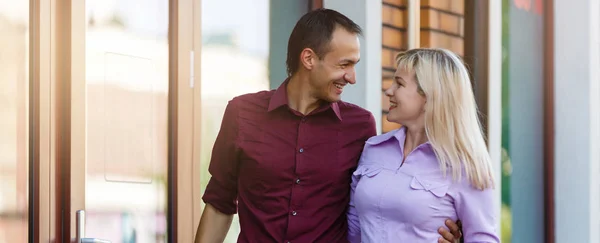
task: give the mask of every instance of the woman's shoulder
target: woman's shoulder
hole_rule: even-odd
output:
[[[452,183],[451,190],[457,193],[464,195],[475,195],[495,193],[496,187],[495,183],[493,178],[489,178],[490,181],[484,186],[475,184],[475,180],[471,177],[475,177],[478,175],[471,174],[469,177],[466,170],[463,165],[460,171],[460,175],[453,176],[451,169],[448,170],[448,176],[452,178]]]
[[[401,157],[401,150],[396,135],[400,129],[397,129],[386,133],[369,138],[366,143],[359,161],[357,171],[378,171],[385,168],[393,169],[396,165],[394,163],[398,161]]]
[[[374,145],[378,145],[398,136],[403,130],[403,128],[400,128],[378,135],[370,137],[366,142],[367,147],[369,145],[373,146]]]

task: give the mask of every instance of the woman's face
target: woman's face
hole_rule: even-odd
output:
[[[388,121],[406,125],[424,125],[424,109],[426,101],[426,97],[419,92],[415,74],[414,72],[408,72],[403,69],[398,68],[394,76],[394,81],[391,87],[385,91],[386,96],[390,98],[390,105],[387,117]]]

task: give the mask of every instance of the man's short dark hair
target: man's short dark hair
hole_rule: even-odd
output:
[[[292,32],[288,41],[287,59],[286,62],[288,75],[291,76],[297,72],[299,66],[300,54],[304,48],[311,48],[321,60],[329,50],[329,46],[333,33],[337,27],[341,27],[351,33],[362,35],[362,29],[350,19],[344,15],[334,10],[328,9],[318,9],[309,12],[300,18],[296,24]]]

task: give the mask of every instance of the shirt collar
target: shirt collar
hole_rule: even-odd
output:
[[[389,132],[378,136],[373,137],[367,141],[368,144],[373,145],[377,145],[387,141],[393,138],[397,138],[396,139],[399,143],[399,144],[403,149],[404,145],[404,142],[406,138],[406,128],[407,127],[403,126],[398,129]],[[428,141],[424,143],[427,147],[431,147],[431,145],[429,141]]]
[[[273,95],[270,99],[268,109],[267,111],[270,112],[284,105],[288,105],[287,92],[286,88],[289,81],[289,77],[278,87]],[[338,102],[330,103],[317,109],[320,111],[323,111],[331,108],[334,112],[337,118],[341,121],[342,119],[339,107]]]
[[[387,141],[395,137],[399,141],[403,141],[405,136],[403,132],[401,132],[404,127],[399,128],[399,129],[388,132],[378,136],[373,137],[368,140],[367,141],[368,144],[373,145],[377,145]]]

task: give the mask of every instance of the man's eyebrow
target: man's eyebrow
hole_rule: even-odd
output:
[[[351,59],[344,59],[339,62],[341,63],[350,63],[355,64],[359,62],[361,60],[359,59],[356,61],[355,61]]]

